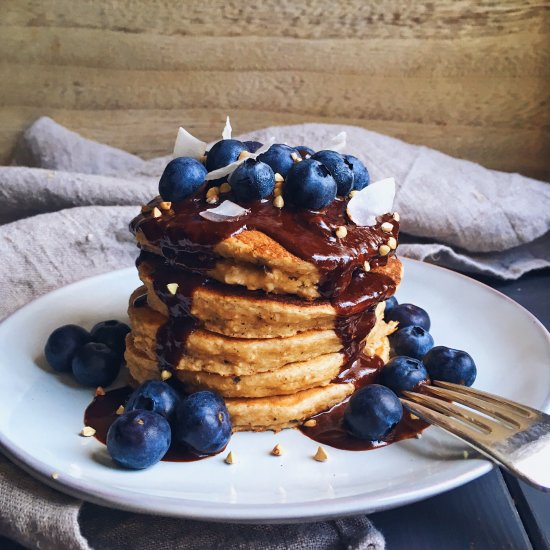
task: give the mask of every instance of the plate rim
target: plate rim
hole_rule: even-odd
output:
[[[292,523],[311,522],[363,513],[381,511],[413,503],[458,487],[481,476],[495,467],[490,461],[483,458],[469,459],[470,467],[465,471],[446,480],[435,483],[425,483],[406,492],[379,498],[375,506],[369,503],[372,497],[357,495],[306,502],[263,504],[253,504],[219,503],[163,496],[148,496],[146,507],[142,503],[141,496],[88,483],[81,478],[65,477],[61,474],[57,479],[53,479],[51,470],[45,463],[31,455],[22,448],[13,444],[0,430],[0,449],[6,457],[32,476],[50,487],[82,500],[109,507],[133,512],[206,521],[250,523]],[[550,348],[550,334],[542,323],[528,310],[516,301],[495,289],[466,275],[441,266],[408,258],[401,258],[405,264],[411,262],[436,271],[443,270],[452,276],[464,279],[469,283],[482,287],[521,310],[546,339]],[[46,293],[19,307],[0,322],[0,328],[8,321],[46,296],[62,292],[71,287],[92,280],[97,280],[135,271],[133,267],[127,267],[84,278]],[[550,390],[540,408],[550,413]]]

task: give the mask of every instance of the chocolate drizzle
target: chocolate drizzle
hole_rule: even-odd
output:
[[[351,361],[362,351],[360,343],[375,324],[374,306],[396,292],[393,280],[379,273],[365,272],[363,268],[366,261],[373,267],[386,264],[388,257],[379,256],[378,249],[391,236],[398,238],[398,224],[390,214],[382,216],[375,227],[359,227],[349,222],[346,212],[346,199],[338,198],[321,212],[289,208],[277,209],[268,199],[243,205],[249,212],[233,221],[213,222],[200,216],[201,212],[212,207],[205,201],[205,189],[200,189],[194,196],[172,205],[172,210],[155,219],[149,214],[140,214],[131,223],[130,230],[144,241],[143,248],[161,252],[167,269],[157,263],[154,275],[155,291],[169,309],[170,321],[157,333],[157,350],[161,369],[174,368],[185,345],[186,338],[198,324],[192,315],[192,293],[201,285],[219,285],[206,276],[220,258],[215,247],[221,242],[246,230],[257,230],[267,235],[297,257],[315,265],[320,277],[318,289],[322,299],[330,301],[337,313],[335,329],[342,341],[343,349]],[[347,226],[347,235],[340,240],[334,235],[338,226]],[[391,221],[393,228],[391,233],[384,233],[380,226],[383,221]],[[178,289],[175,295],[170,295],[165,285],[178,282]],[[234,293],[234,285],[221,285],[225,294]],[[174,273],[183,268],[185,275],[174,280]],[[258,296],[267,294],[256,290]],[[278,295],[269,294],[271,300]]]

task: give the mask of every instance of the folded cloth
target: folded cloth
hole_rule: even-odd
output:
[[[131,265],[137,252],[127,227],[138,206],[156,194],[157,181],[169,156],[145,161],[126,152],[88,140],[44,117],[35,122],[23,135],[15,151],[14,166],[0,168],[0,285],[0,319],[42,293],[85,277]],[[264,141],[273,135],[278,141],[320,147],[341,130],[348,132],[348,152],[361,158],[369,168],[373,180],[394,175],[398,188],[395,208],[401,212],[403,236],[399,254],[471,272],[485,273],[505,278],[516,278],[528,271],[550,265],[550,185],[524,177],[487,170],[478,165],[359,128],[316,124],[263,129],[245,137]],[[344,548],[378,550],[384,548],[384,539],[365,516],[310,524],[275,526],[253,526],[209,524],[111,511],[62,495],[27,476],[6,459],[0,456],[0,533],[32,548],[50,549],[125,548],[300,548]]]

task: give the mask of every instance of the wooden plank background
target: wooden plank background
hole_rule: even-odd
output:
[[[91,138],[98,139],[146,157],[167,153],[172,147],[176,127],[181,123],[203,138],[215,138],[227,112],[237,133],[268,125],[312,121],[355,124],[479,162],[491,167],[550,180],[549,100],[550,60],[549,2],[545,1],[405,0],[267,0],[263,1],[75,0],[0,0],[0,162],[7,162],[18,135],[34,118],[45,114]]]

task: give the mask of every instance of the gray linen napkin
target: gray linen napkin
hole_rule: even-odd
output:
[[[131,265],[137,253],[126,225],[138,211],[137,206],[156,194],[158,178],[169,157],[145,161],[126,152],[85,139],[46,118],[40,118],[24,134],[15,151],[14,164],[27,166],[0,167],[0,304],[0,319],[41,294],[85,277]],[[423,148],[358,128],[347,126],[349,151],[365,161],[374,179],[394,175],[398,184],[397,204],[408,243],[399,246],[401,254],[468,271],[491,274],[512,279],[532,269],[549,266],[550,185],[514,174],[503,174]],[[116,512],[73,499],[37,483],[0,455],[0,533],[33,548],[51,549],[124,548],[300,548],[351,548],[375,550],[384,548],[383,538],[364,516],[329,522],[287,526],[226,526]],[[309,124],[261,130],[247,136],[261,141],[273,135],[280,141],[319,147],[343,128],[331,125]]]

